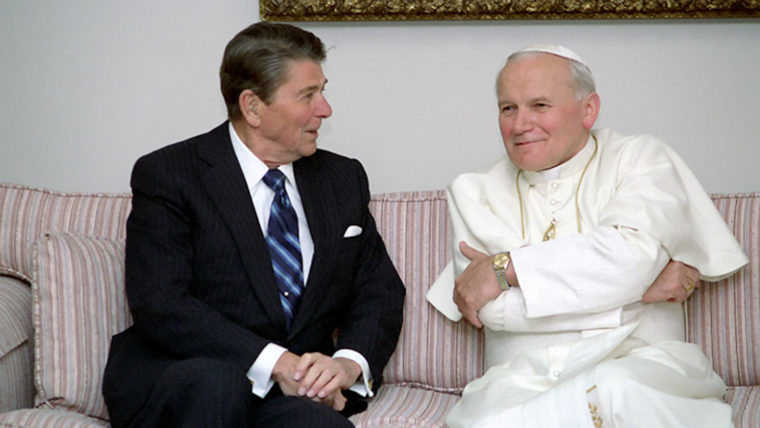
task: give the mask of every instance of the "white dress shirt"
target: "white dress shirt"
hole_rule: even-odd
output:
[[[257,157],[253,153],[241,140],[230,121],[229,130],[235,154],[243,172],[254,206],[263,235],[267,235],[269,216],[274,193],[262,180],[264,176],[269,170],[268,166]],[[314,246],[297,186],[292,163],[288,163],[277,168],[286,176],[285,189],[298,218],[299,239],[301,248],[303,267],[304,286],[306,285],[314,252]],[[274,343],[269,343],[262,351],[247,372],[247,376],[252,384],[252,392],[261,398],[265,397],[274,384],[271,374],[278,360],[287,349]],[[333,354],[333,358],[341,357],[349,359],[357,363],[362,368],[362,380],[349,388],[363,396],[374,396],[369,386],[372,380],[368,362],[360,353],[349,349],[340,349]]]

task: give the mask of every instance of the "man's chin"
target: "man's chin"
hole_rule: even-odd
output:
[[[300,152],[300,153],[302,157],[307,157],[311,156],[316,152],[317,148],[316,140],[311,143],[307,145],[305,145]]]
[[[524,157],[514,158],[510,157],[511,162],[520,169],[526,171],[540,171],[551,168],[545,160],[529,159]]]

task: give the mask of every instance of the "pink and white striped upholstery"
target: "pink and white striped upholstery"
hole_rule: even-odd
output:
[[[17,410],[0,415],[0,427],[7,428],[38,428],[42,427],[69,428],[93,428],[108,427],[111,425],[106,421],[89,417],[82,414],[71,411],[64,411],[59,409],[39,408],[34,409],[23,409]]]
[[[483,372],[483,338],[481,333],[463,323],[451,323],[432,309],[424,299],[425,292],[449,258],[448,215],[443,190],[375,195],[370,204],[391,256],[407,288],[404,325],[398,347],[384,372],[384,384],[367,411],[351,418],[358,427],[441,427],[444,416],[457,400],[463,386]],[[737,427],[760,427],[760,292],[760,194],[716,195],[714,201],[751,258],[751,266],[736,276],[717,284],[703,285],[687,306],[687,332],[689,341],[699,344],[730,387],[725,400],[734,408],[734,422]],[[48,274],[59,268],[73,270],[71,263],[91,260],[76,269],[89,279],[99,276],[93,260],[114,257],[112,252],[98,253],[104,241],[118,249],[130,204],[129,195],[102,195],[61,193],[12,185],[0,185],[0,272],[29,280],[33,277],[31,245],[49,232],[51,237],[40,240],[37,259],[46,254]],[[60,404],[59,408],[24,409],[0,414],[0,427],[107,427],[106,421],[65,409],[75,408],[55,398],[70,394],[69,383],[95,379],[99,384],[102,368],[92,369],[92,356],[86,352],[84,330],[102,335],[111,321],[102,313],[92,317],[99,325],[64,335],[59,328],[57,342],[72,350],[63,361],[50,363],[46,358],[54,347],[39,350],[35,364],[38,375],[45,372],[59,384],[40,383],[50,403]],[[8,321],[23,318],[32,308],[17,312],[6,310],[3,305],[31,305],[25,282],[0,275],[0,347],[5,343],[7,328],[18,324],[16,337],[8,343],[21,341],[22,345],[0,355],[0,394],[19,390],[5,386],[14,378],[4,377],[2,364],[29,343],[23,322]],[[40,295],[39,320],[35,321],[35,334],[45,333],[45,323],[69,322],[72,310],[68,303],[56,307],[45,305]],[[76,280],[62,279],[56,292],[59,303],[92,286]],[[98,310],[122,316],[121,321],[128,322],[124,304],[107,293],[94,298],[109,302]],[[91,391],[82,395],[87,413],[98,414]],[[31,364],[27,362],[27,385],[33,385]],[[106,292],[97,286],[88,293]],[[86,299],[72,304],[91,305]],[[86,239],[83,235],[91,235],[102,239]],[[55,387],[64,393],[53,392]]]
[[[436,311],[425,299],[425,294],[449,259],[448,216],[445,191],[384,194],[373,197],[370,207],[390,255],[407,289],[404,307],[404,322],[399,343],[384,372],[384,383],[377,396],[370,401],[368,411],[350,418],[359,427],[442,427],[445,415],[456,402],[465,384],[484,373],[483,349],[483,334],[466,323],[453,323]]]
[[[733,387],[729,386],[724,401],[728,403],[732,406],[733,422],[736,428],[745,427],[760,428],[760,386],[755,385],[753,386],[746,386]]]
[[[699,344],[717,372],[729,386],[725,401],[732,405],[735,427],[760,427],[760,193],[742,194],[712,195],[713,201],[749,257],[749,265],[737,274],[717,283],[703,283],[686,304],[686,327],[687,341]]]
[[[106,364],[111,336],[127,328],[132,323],[124,291],[124,242],[61,233],[44,235],[35,245],[33,255],[34,272],[32,285],[35,357],[35,383],[37,391],[36,402],[38,406],[61,408],[105,420],[109,417],[101,392],[102,386],[101,376]]]
[[[484,342],[482,333],[465,323],[452,323],[435,310],[425,299],[425,294],[449,259],[448,219],[445,191],[384,194],[374,197],[370,206],[391,257],[407,289],[404,313],[404,322],[398,347],[385,370],[384,381],[390,384],[400,384],[420,387],[445,392],[459,393],[469,381],[483,374],[484,366],[482,350]]]
[[[0,253],[0,272],[30,281],[31,273],[30,249],[32,244],[45,233],[64,232],[71,232],[89,236],[113,239],[124,239],[126,234],[125,228],[127,216],[131,208],[131,196],[127,194],[105,194],[65,193],[11,184],[0,184],[0,242],[2,246]]]
[[[389,384],[385,384],[380,389],[377,395],[373,398],[367,411],[352,417],[351,421],[359,428],[420,427],[433,427],[437,428],[444,427],[443,421],[448,411],[459,400],[459,395],[439,392],[427,389]]]
[[[0,372],[0,412],[23,407],[32,401],[34,390],[30,378],[32,367],[33,355],[31,343],[32,331],[31,308],[32,299],[29,290],[28,284],[16,278],[5,276],[0,276],[0,327]]]
[[[713,200],[750,259],[750,264],[736,275],[716,283],[703,283],[687,303],[687,341],[699,344],[707,357],[712,361],[714,369],[725,381],[728,385],[739,386],[760,385],[760,293],[760,193],[737,195],[713,195]]]

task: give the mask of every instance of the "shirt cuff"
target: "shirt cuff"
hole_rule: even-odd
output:
[[[505,303],[507,291],[505,290],[494,299],[488,302],[479,310],[478,315],[479,320],[487,327],[496,331],[505,330],[505,309],[506,305]]]
[[[358,352],[348,349],[340,349],[334,353],[332,357],[335,358],[342,357],[354,361],[361,367],[363,377],[348,389],[364,397],[373,397],[372,384],[373,380],[369,368],[368,363],[364,357]]]
[[[274,382],[271,378],[272,372],[278,360],[288,349],[273,343],[269,343],[264,348],[249,369],[246,375],[250,381],[252,386],[252,393],[261,398],[265,397],[274,384]]]

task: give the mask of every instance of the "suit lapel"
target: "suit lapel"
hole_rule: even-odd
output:
[[[302,328],[306,326],[320,302],[324,301],[324,295],[330,285],[323,279],[329,266],[333,264],[330,259],[335,242],[331,228],[334,224],[326,219],[334,218],[330,211],[333,205],[329,202],[330,189],[324,175],[320,173],[319,160],[315,156],[297,161],[294,165],[294,171],[299,192],[311,234],[314,245],[314,254],[302,299],[294,318],[290,333],[291,337],[298,333]]]
[[[267,245],[259,224],[245,179],[232,147],[227,122],[209,133],[209,139],[199,146],[198,155],[210,164],[210,168],[202,174],[202,180],[226,224],[227,224],[240,253],[247,276],[261,302],[263,309],[274,325],[281,326],[285,334],[285,316],[279,298]]]

